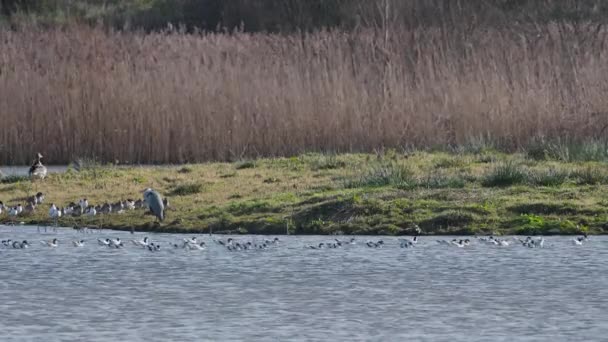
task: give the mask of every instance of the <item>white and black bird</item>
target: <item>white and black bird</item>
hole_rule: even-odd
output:
[[[588,237],[585,233],[583,236],[579,237],[576,238],[572,240],[574,245],[582,245],[584,241],[585,241],[589,238]]]
[[[47,246],[47,247],[51,247],[55,248],[58,247],[58,239],[56,238],[52,239],[54,240],[46,241],[41,241],[41,244]]]
[[[22,242],[17,241],[13,241],[11,245],[13,249],[24,249],[29,247],[29,244],[27,240],[23,240]]]
[[[53,202],[49,210],[49,216],[52,220],[53,219],[55,225],[57,225],[58,218],[59,219],[62,215],[62,211],[57,208]]]
[[[110,239],[107,238],[103,240],[101,239],[99,239],[97,240],[99,245],[103,246],[110,247]]]
[[[415,243],[416,245],[418,241],[418,236],[415,236],[411,239],[402,239],[404,238],[399,239],[400,244],[400,248],[407,248],[414,247]]]
[[[141,240],[132,240],[132,243],[137,246],[145,248],[149,245],[149,241],[148,237],[145,237]]]

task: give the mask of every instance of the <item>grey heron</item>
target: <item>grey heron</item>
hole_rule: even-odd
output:
[[[42,163],[42,158],[43,158],[42,154],[38,153],[36,158],[33,162],[29,170],[29,174],[30,178],[35,179],[43,179],[46,177],[47,173],[47,169]]]
[[[152,188],[147,188],[144,192],[144,200],[147,205],[152,213],[156,216],[158,220],[162,222],[164,219],[164,211],[165,207],[162,199],[160,195],[157,191],[150,189]]]

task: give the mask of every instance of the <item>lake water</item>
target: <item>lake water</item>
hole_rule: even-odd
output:
[[[27,176],[29,171],[30,166],[0,166],[0,175],[11,176]],[[63,173],[67,171],[68,166],[66,165],[63,166],[59,165],[54,165],[50,166],[46,166],[49,173]]]
[[[0,327],[3,341],[328,341],[604,341],[608,338],[608,237],[593,237],[582,246],[571,245],[571,237],[548,237],[544,249],[515,246],[500,248],[477,243],[461,248],[438,245],[433,237],[423,237],[415,248],[400,249],[396,238],[374,237],[385,241],[384,248],[368,248],[364,243],[370,237],[357,237],[357,244],[338,249],[306,250],[306,245],[333,240],[327,236],[282,237],[279,244],[266,250],[230,252],[206,236],[198,236],[208,244],[207,250],[193,251],[170,248],[169,243],[181,241],[186,235],[147,234],[150,238],[163,246],[160,252],[151,252],[128,243],[123,249],[111,249],[97,244],[97,238],[142,239],[146,234],[106,231],[86,234],[69,229],[42,233],[31,227],[0,227],[0,239],[27,240],[33,245],[28,249],[19,250],[0,246],[1,265],[0,270]],[[43,247],[39,241],[55,238],[60,240],[58,248]],[[262,242],[262,236],[237,236],[238,241]],[[72,247],[71,240],[86,239],[83,248]],[[213,236],[225,240],[227,236]]]

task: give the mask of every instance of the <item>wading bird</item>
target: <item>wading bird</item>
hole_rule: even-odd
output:
[[[49,210],[49,217],[54,220],[54,224],[56,227],[58,223],[58,219],[61,217],[62,213],[55,205],[56,204],[51,204],[51,206]]]
[[[161,223],[164,219],[164,211],[165,207],[162,199],[159,193],[154,190],[147,188],[144,192],[144,200],[150,210],[156,217]]]

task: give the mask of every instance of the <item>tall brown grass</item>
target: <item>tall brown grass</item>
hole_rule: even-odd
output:
[[[87,156],[109,161],[150,163],[239,159],[244,157],[290,155],[306,151],[369,151],[383,147],[458,145],[482,140],[504,148],[519,148],[539,136],[580,141],[599,137],[608,121],[608,56],[606,46],[608,30],[598,24],[551,24],[533,26],[464,28],[452,30],[442,26],[411,29],[336,31],[294,35],[234,34],[191,35],[173,32],[151,34],[119,32],[82,26],[47,29],[31,27],[0,31],[0,163],[27,163],[38,150],[47,157],[47,162],[64,163],[75,157]]]

